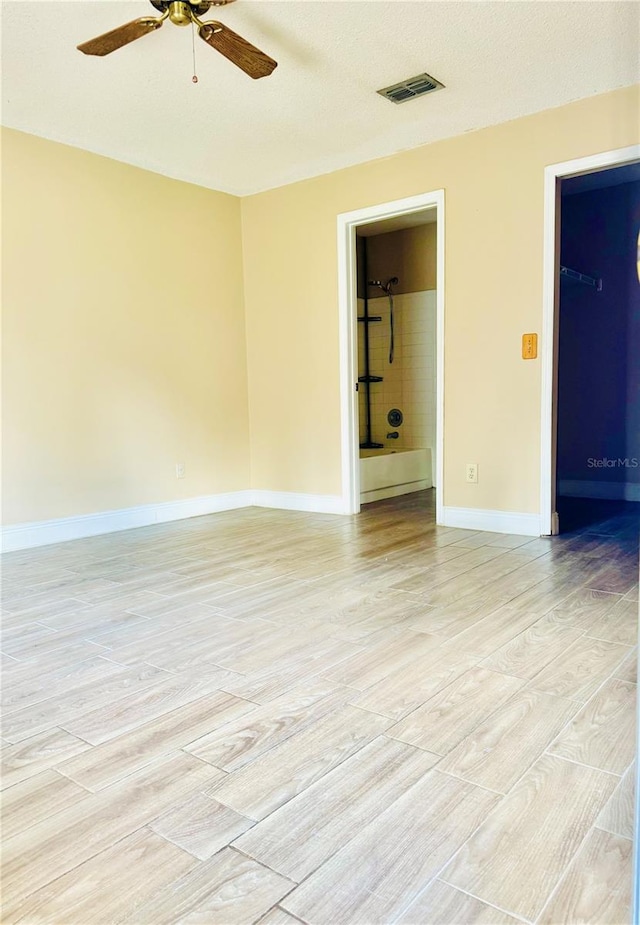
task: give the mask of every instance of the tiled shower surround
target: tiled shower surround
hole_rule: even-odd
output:
[[[389,363],[389,302],[386,296],[369,300],[368,311],[370,316],[382,316],[382,321],[369,324],[370,374],[383,376],[383,382],[371,384],[372,440],[390,448],[435,448],[436,406],[436,290],[394,295],[395,352],[393,365]],[[360,442],[366,440],[366,387],[361,384],[359,392],[359,420]],[[358,353],[359,375],[364,374],[364,324],[358,324]],[[404,417],[403,424],[396,428],[388,425],[387,414],[393,408],[401,409]],[[364,301],[358,298],[358,314],[363,315]],[[397,430],[399,439],[387,439],[387,434]]]

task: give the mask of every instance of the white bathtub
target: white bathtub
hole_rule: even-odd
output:
[[[432,476],[432,457],[431,450],[427,448],[415,449],[381,449],[360,450],[360,502],[366,503],[417,491],[433,487]]]

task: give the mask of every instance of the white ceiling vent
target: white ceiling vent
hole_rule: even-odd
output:
[[[384,97],[397,104],[416,98],[427,93],[435,91],[444,87],[444,85],[426,73],[424,73],[382,89],[376,92]]]

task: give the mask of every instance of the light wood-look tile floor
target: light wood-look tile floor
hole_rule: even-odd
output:
[[[179,922],[206,925],[438,925],[587,923],[621,925],[629,920],[635,744],[638,516],[624,512],[581,531],[549,540],[435,527],[432,491],[369,505],[356,518],[249,509],[6,555],[3,570],[3,925],[160,925]]]

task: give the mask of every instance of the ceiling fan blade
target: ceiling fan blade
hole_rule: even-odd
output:
[[[104,56],[133,41],[159,28],[162,24],[162,18],[154,18],[144,17],[135,20],[81,44],[76,47],[86,55]]]
[[[277,62],[236,33],[219,22],[210,22],[202,25],[199,30],[200,37],[212,47],[254,79],[269,76],[277,66]]]

